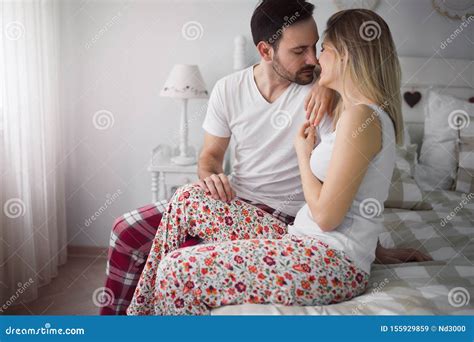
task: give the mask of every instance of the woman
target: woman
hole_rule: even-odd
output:
[[[339,110],[333,121],[327,116],[318,127],[318,137],[314,128],[307,122],[300,130],[295,141],[306,204],[298,212],[294,224],[287,227],[274,217],[251,205],[237,199],[229,203],[212,199],[197,184],[184,186],[175,193],[157,231],[152,249],[127,313],[131,315],[144,314],[174,315],[181,314],[208,315],[210,308],[229,304],[266,303],[293,305],[324,305],[348,300],[364,292],[368,284],[371,264],[374,260],[377,239],[382,227],[380,215],[387,197],[394,164],[396,143],[401,143],[403,128],[400,109],[400,70],[396,52],[389,28],[381,17],[369,10],[349,10],[336,13],[328,21],[320,59],[322,71],[319,83],[338,92],[340,96]],[[177,250],[187,234],[203,238],[208,244]],[[317,139],[320,143],[314,148]]]

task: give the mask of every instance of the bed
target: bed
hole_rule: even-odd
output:
[[[474,315],[474,307],[470,298],[474,291],[474,193],[467,194],[453,191],[438,190],[424,193],[424,200],[432,205],[432,210],[385,209],[384,216],[385,233],[379,237],[385,247],[404,247],[417,248],[433,257],[434,261],[420,263],[416,262],[391,265],[374,264],[368,288],[364,294],[350,301],[326,306],[299,307],[295,306],[247,304],[221,307],[212,310],[211,315],[386,315]],[[437,58],[436,54],[429,58],[400,57],[403,75],[402,85],[402,94],[408,92],[418,98],[417,92],[422,96],[412,108],[404,100],[403,107],[404,119],[412,141],[420,146],[423,138],[423,96],[430,88],[438,88],[446,93],[466,99],[474,95],[474,66],[472,61]],[[250,49],[244,36],[237,36],[234,42],[234,69],[239,70],[250,65],[256,60],[256,56],[249,54]]]
[[[309,307],[293,306],[248,304],[222,307],[212,310],[211,315],[374,315],[474,315],[474,306],[468,301],[474,289],[474,196],[457,214],[451,224],[441,227],[440,221],[462,202],[463,195],[453,191],[435,191],[428,194],[428,201],[433,205],[433,210],[416,211],[397,209],[385,209],[385,226],[388,231],[386,238],[398,247],[421,248],[423,252],[431,254],[434,260],[430,262],[389,265],[373,264],[368,290],[364,294],[347,302],[325,306],[313,306]]]

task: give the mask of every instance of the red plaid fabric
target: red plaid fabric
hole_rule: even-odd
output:
[[[142,272],[143,268],[151,247],[153,239],[162,217],[162,213],[167,209],[168,201],[160,201],[129,212],[116,219],[112,229],[106,269],[106,278],[105,287],[109,289],[113,294],[113,299],[110,304],[101,308],[100,315],[125,315]],[[268,206],[243,199],[240,199],[254,205],[267,212],[288,225],[293,222],[294,217],[287,215]],[[189,237],[181,247],[185,247],[198,244],[200,240],[194,237]]]

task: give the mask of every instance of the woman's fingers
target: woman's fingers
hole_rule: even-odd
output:
[[[310,120],[311,113],[313,112],[313,108],[315,104],[315,101],[313,96],[312,96],[309,101],[308,104],[305,109],[306,111],[306,119],[309,120]]]
[[[313,123],[316,117],[316,115],[319,109],[320,105],[320,104],[319,100],[316,100],[311,110],[310,118],[309,119],[310,123]]]
[[[427,261],[431,261],[433,260],[430,256],[423,253],[415,249],[408,248],[410,249],[404,249],[403,252],[403,257],[401,257],[403,263],[404,262],[408,262],[412,261],[419,262]]]
[[[308,130],[308,133],[307,138],[308,138],[313,142],[314,142],[315,134],[315,127],[311,126],[310,126]]]
[[[396,249],[387,249],[385,253],[381,257],[377,259],[380,263],[387,264],[403,263],[412,262],[417,262],[432,261],[431,256],[425,254],[417,250],[410,248],[406,248],[400,249],[394,248]]]
[[[310,94],[309,92],[305,98],[304,103],[304,108],[307,113],[307,111],[308,105],[312,97],[312,93],[310,91]]]
[[[395,249],[386,249],[384,255],[380,258],[380,262],[384,264],[390,264],[403,263],[408,262],[408,258],[407,251],[406,249],[393,248]]]
[[[306,129],[310,126],[310,122],[308,121],[306,121],[301,127],[298,133],[299,136],[305,138],[306,136]]]
[[[376,263],[385,264],[392,264],[403,263],[398,259],[393,257],[387,256],[382,257],[384,258],[377,259],[378,262]]]
[[[313,124],[313,126],[317,126],[321,121],[326,113],[328,109],[328,104],[327,100],[322,100],[318,109],[315,120]]]
[[[432,257],[419,251],[416,251],[417,254],[416,259],[417,257],[417,261],[421,262],[426,261],[433,261]]]
[[[426,254],[424,254],[424,258],[425,260],[423,261],[432,261],[434,260],[430,255]]]

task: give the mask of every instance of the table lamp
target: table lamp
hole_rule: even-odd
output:
[[[208,96],[204,81],[197,65],[176,64],[172,69],[167,79],[163,88],[160,93],[160,96],[182,99],[183,101],[183,108],[181,116],[180,132],[179,155],[171,159],[172,162],[178,165],[191,165],[196,163],[195,157],[188,155],[188,130],[187,107],[188,99],[195,98],[207,98]]]

